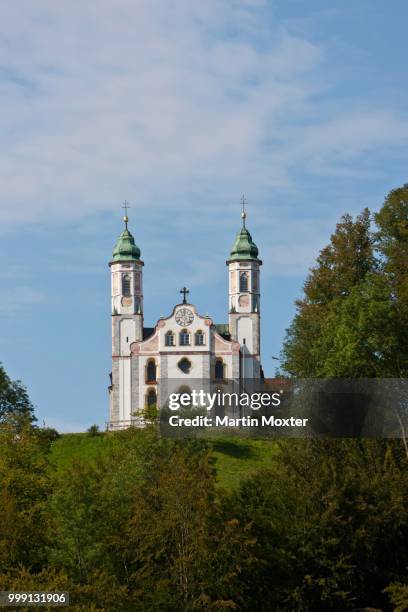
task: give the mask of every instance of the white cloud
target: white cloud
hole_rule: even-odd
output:
[[[290,187],[293,167],[317,174],[344,171],[349,159],[371,149],[393,142],[394,136],[406,143],[408,128],[392,115],[373,111],[363,118],[357,110],[319,120],[317,98],[325,87],[318,72],[324,49],[303,38],[294,36],[274,22],[268,2],[261,0],[208,0],[204,2],[152,0],[83,0],[79,3],[22,0],[2,6],[2,28],[5,33],[0,42],[0,93],[2,98],[0,158],[0,179],[2,183],[0,218],[3,222],[62,220],[112,208],[126,197],[157,209],[171,200],[174,207],[181,206],[186,190],[196,196],[205,191],[209,201],[235,194],[236,190],[262,194],[276,187]]]

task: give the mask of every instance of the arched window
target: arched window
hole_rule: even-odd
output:
[[[156,382],[157,369],[156,366],[154,359],[150,359],[147,364],[146,371],[146,382]]]
[[[179,341],[181,346],[189,346],[190,344],[190,335],[187,329],[182,329],[179,336]]]
[[[122,292],[123,296],[130,296],[131,294],[131,279],[129,275],[125,273],[122,278]]]
[[[157,395],[155,389],[149,389],[146,396],[146,405],[150,408],[156,406],[157,402]]]
[[[205,338],[204,334],[202,330],[197,330],[195,334],[195,345],[197,346],[201,346],[205,344]]]
[[[248,291],[248,274],[245,272],[244,272],[240,274],[240,292],[244,292]]]
[[[222,360],[223,359],[217,359],[215,363],[215,379],[218,380],[222,380],[224,377],[224,364]]]
[[[175,339],[174,334],[170,329],[165,335],[165,345],[168,346],[174,346],[175,344]]]
[[[183,358],[178,362],[178,366],[181,371],[186,374],[187,374],[190,372],[191,368],[191,363],[187,358]]]

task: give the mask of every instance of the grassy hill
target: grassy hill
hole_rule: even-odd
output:
[[[228,488],[234,488],[238,486],[240,481],[259,468],[269,466],[277,449],[273,442],[267,440],[232,437],[222,437],[211,441],[216,462],[217,476],[218,485]],[[52,444],[51,461],[57,468],[63,468],[70,464],[75,458],[80,458],[85,461],[92,461],[118,443],[118,439],[112,433],[104,433],[94,436],[84,433],[64,434]]]

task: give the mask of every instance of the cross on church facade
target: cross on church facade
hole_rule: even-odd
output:
[[[180,290],[181,295],[182,293],[183,295],[183,304],[187,304],[187,302],[186,295],[189,294],[189,290],[185,287],[184,286],[182,290]]]

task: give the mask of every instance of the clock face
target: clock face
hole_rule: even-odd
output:
[[[177,311],[177,312],[175,316],[176,322],[181,326],[187,326],[191,324],[194,318],[193,312],[190,309],[186,308],[182,308]]]

